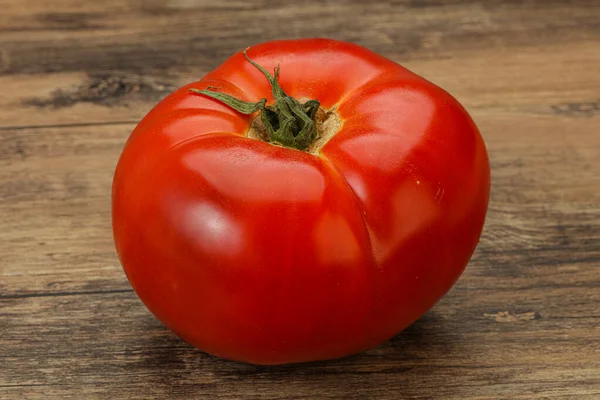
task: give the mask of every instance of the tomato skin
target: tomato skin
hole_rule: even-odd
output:
[[[199,81],[181,88],[160,102],[137,126],[126,145],[116,170],[113,186],[113,228],[118,254],[131,284],[144,304],[167,326],[192,345],[217,356],[255,364],[280,364],[337,358],[371,348],[401,331],[434,305],[458,279],[476,247],[484,222],[490,190],[490,171],[485,145],[474,123],[459,103],[443,90],[389,60],[357,45],[325,39],[268,42],[248,49],[248,56],[268,70],[281,64],[280,86],[296,99],[318,99],[325,109],[335,109],[343,123],[338,133],[315,155],[244,137],[253,116],[242,115],[213,99],[187,91],[212,86],[248,102],[272,98],[267,80],[238,53]]]

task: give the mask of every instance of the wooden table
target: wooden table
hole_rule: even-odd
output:
[[[448,1],[438,0],[382,2],[356,0],[317,2],[162,0],[114,0],[83,2],[79,0],[1,0],[0,11],[0,395],[1,399],[354,399],[515,399],[600,399],[600,1]],[[193,349],[161,325],[136,298],[122,271],[112,243],[110,215],[111,178],[120,150],[136,122],[167,92],[206,73],[234,52],[263,40],[325,35],[362,44],[406,66],[452,92],[473,115],[488,145],[493,171],[491,203],[483,238],[466,272],[448,295],[410,328],[376,349],[343,360],[285,367],[255,367],[216,359]]]

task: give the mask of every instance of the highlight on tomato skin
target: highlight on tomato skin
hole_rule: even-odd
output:
[[[202,78],[173,92],[145,116],[126,143],[116,169],[113,184],[112,213],[115,244],[126,275],[138,296],[153,314],[180,337],[205,352],[235,361],[268,365],[335,359],[367,350],[393,337],[429,310],[456,282],[474,251],[483,228],[490,192],[490,168],[484,141],[468,113],[450,94],[392,61],[355,44],[324,38],[266,42],[239,52]]]

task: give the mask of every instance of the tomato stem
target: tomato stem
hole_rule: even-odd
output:
[[[257,102],[247,102],[221,92],[216,91],[214,87],[208,87],[202,90],[190,88],[190,92],[197,93],[217,100],[238,112],[248,115],[260,110],[260,118],[268,134],[267,141],[300,150],[307,150],[318,136],[316,117],[320,104],[318,100],[311,100],[301,103],[293,97],[287,95],[278,82],[280,71],[279,65],[274,68],[273,76],[264,68],[250,59],[244,49],[243,54],[248,62],[261,71],[270,83],[275,104],[267,106],[265,97]]]

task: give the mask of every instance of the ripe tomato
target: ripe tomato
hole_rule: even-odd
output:
[[[231,57],[201,80],[181,88],[160,102],[138,125],[128,141],[116,169],[113,190],[113,224],[116,247],[129,281],[145,305],[167,326],[185,340],[210,354],[250,363],[277,364],[337,358],[368,349],[392,337],[421,316],[449,290],[464,269],[478,242],[487,209],[491,177],[486,150],[477,128],[463,107],[445,91],[393,62],[357,45],[322,38],[263,43]]]

